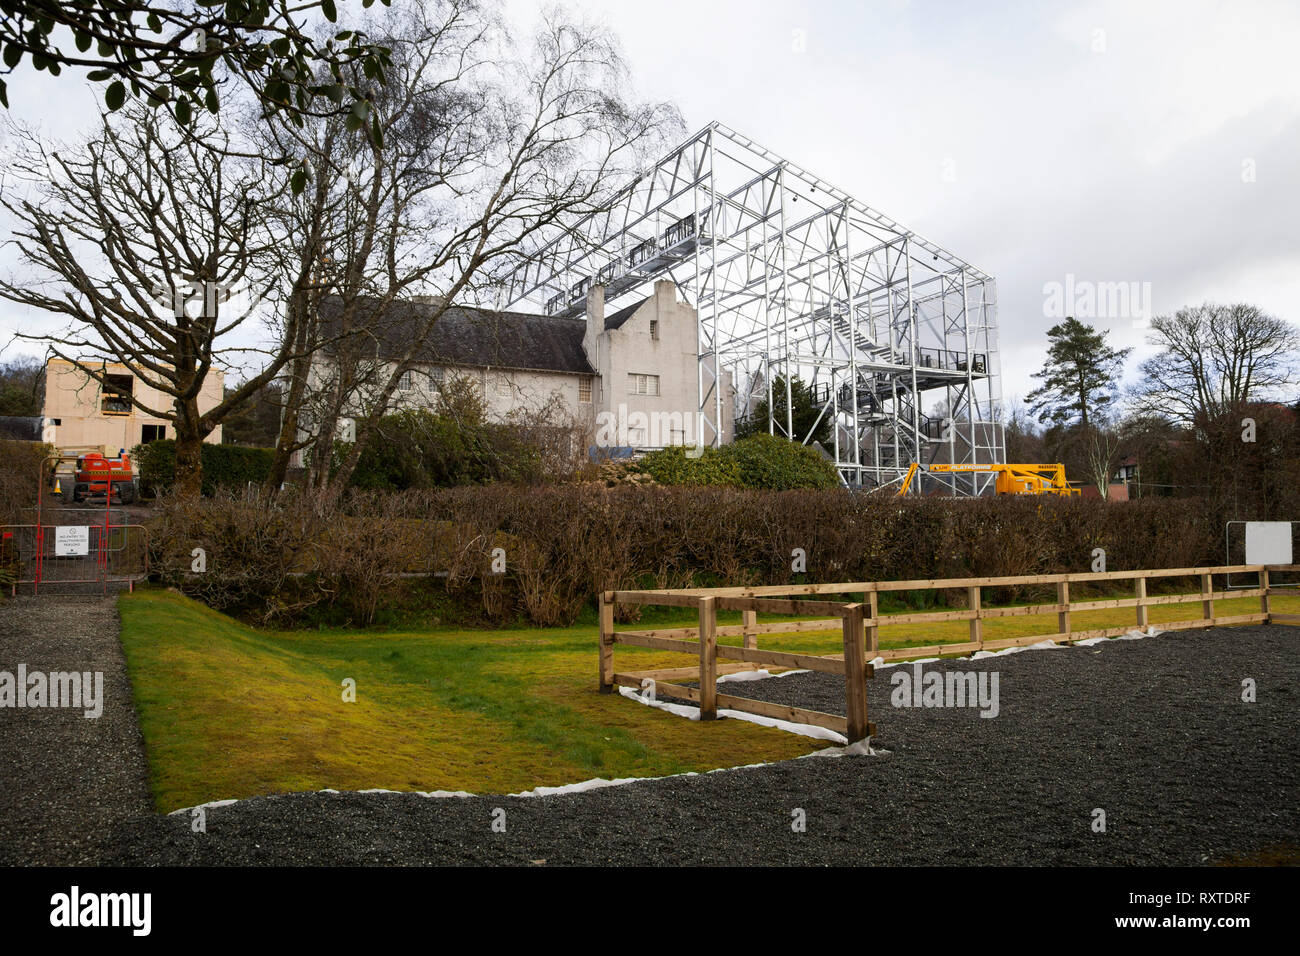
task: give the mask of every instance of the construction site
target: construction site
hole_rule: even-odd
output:
[[[801,167],[715,121],[668,153],[602,210],[552,240],[507,278],[504,306],[568,317],[583,314],[588,290],[600,284],[610,304],[644,295],[655,280],[670,279],[697,312],[699,368],[698,434],[702,444],[722,444],[728,403],[738,419],[765,407],[768,432],[804,443],[829,419],[831,440],[819,446],[834,462],[844,485],[856,488],[900,487],[909,478],[913,492],[969,496],[995,493],[997,470],[975,469],[928,470],[932,464],[995,465],[1006,463],[1000,393],[995,281],[990,275]],[[819,416],[811,429],[796,430],[790,391],[796,378],[810,385]]]

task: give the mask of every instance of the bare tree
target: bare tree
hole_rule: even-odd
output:
[[[168,114],[133,106],[112,117],[103,116],[99,133],[78,147],[65,151],[51,148],[34,133],[11,124],[15,142],[8,168],[25,190],[6,188],[0,202],[17,219],[13,241],[32,275],[0,278],[0,297],[69,320],[62,333],[20,336],[41,342],[103,388],[112,388],[103,361],[119,362],[146,385],[162,394],[169,404],[147,401],[140,391],[122,397],[147,414],[171,421],[176,437],[177,493],[196,496],[201,486],[201,445],[228,413],[242,405],[276,374],[293,353],[297,330],[290,319],[280,340],[264,351],[246,343],[262,304],[274,305],[276,279],[262,265],[273,240],[260,213],[288,184],[264,162],[233,159],[203,142],[229,140],[215,120],[185,133],[173,128]],[[246,362],[254,354],[264,366],[205,411],[198,406],[204,382],[215,368]]]
[[[603,205],[679,127],[675,111],[662,104],[634,104],[627,93],[627,77],[615,40],[603,30],[548,13],[531,44],[517,45],[494,15],[472,0],[427,0],[394,10],[367,27],[368,34],[393,52],[385,86],[373,89],[373,111],[379,134],[364,141],[338,135],[329,121],[303,127],[280,123],[275,133],[315,171],[322,202],[302,220],[321,222],[319,262],[334,306],[316,338],[330,360],[316,363],[299,397],[310,413],[313,485],[332,497],[346,487],[405,373],[417,364],[437,323],[452,305],[495,305],[497,274],[522,260],[546,238]],[[341,417],[355,418],[355,439],[331,476],[330,456]],[[403,311],[400,335],[384,326],[397,320],[393,306],[422,295],[430,307]],[[296,443],[282,434],[282,450]]]
[[[421,194],[435,184],[440,166],[456,166],[459,158],[452,149],[468,144],[428,141],[426,127],[435,126],[446,109],[442,94],[464,76],[482,32],[476,3],[429,4],[422,0],[379,24],[387,34],[401,38],[397,85],[385,100],[386,120],[381,128],[378,113],[360,137],[350,134],[355,123],[339,116],[303,124],[287,120],[270,124],[262,132],[262,153],[296,156],[298,168],[308,173],[312,186],[273,213],[284,240],[279,246],[279,268],[290,291],[285,308],[292,315],[298,338],[295,356],[285,370],[284,405],[276,453],[267,484],[273,490],[283,482],[292,456],[310,447],[313,485],[326,482],[339,419],[367,393],[373,393],[378,366],[364,357],[377,331],[375,317],[357,318],[359,301],[390,283],[396,299],[407,285],[421,282],[425,268],[407,256],[410,275],[399,275],[384,253],[397,254],[397,238],[416,226]],[[327,295],[345,300],[350,307],[334,311],[328,323],[322,323],[322,304]],[[426,134],[426,143],[411,142],[413,132]],[[351,78],[365,88],[365,75]],[[327,351],[327,364],[316,360]]]
[[[1175,314],[1154,318],[1150,340],[1161,351],[1140,366],[1142,383],[1134,393],[1133,411],[1138,414],[1154,414],[1199,430],[1231,413],[1239,412],[1250,402],[1271,397],[1296,382],[1297,352],[1300,348],[1300,333],[1295,326],[1248,304],[1219,305],[1210,303],[1178,310]]]
[[[1120,443],[1116,433],[1105,420],[1093,422],[1088,428],[1084,451],[1088,469],[1089,478],[1097,489],[1101,498],[1105,499],[1109,497],[1110,481],[1119,457]]]
[[[1006,411],[1005,424],[1005,443],[1007,460],[1013,462],[1041,462],[1047,457],[1042,433],[1036,428],[1034,420],[1027,410],[1023,402],[1017,398],[1011,401]]]

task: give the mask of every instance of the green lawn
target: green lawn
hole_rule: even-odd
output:
[[[596,641],[592,627],[487,631],[364,632],[348,631],[275,632],[254,630],[175,593],[145,590],[121,597],[122,636],[150,766],[151,787],[162,812],[214,799],[323,788],[512,792],[603,777],[654,776],[791,758],[826,744],[737,720],[704,725],[596,691]],[[680,662],[680,657],[647,652],[638,667]],[[351,676],[356,682],[356,703],[343,703],[341,682]]]
[[[603,777],[655,776],[792,758],[824,746],[823,742],[736,720],[699,724],[596,691],[596,631],[589,623],[569,628],[497,630],[258,631],[175,593],[148,589],[120,597],[123,641],[148,754],[154,797],[162,812],[215,799],[324,788],[512,792]],[[914,646],[966,640],[966,622],[882,628],[882,646]],[[760,636],[761,648],[823,653],[839,650],[838,632]],[[616,669],[633,670],[690,665],[690,656],[619,646]],[[986,640],[1053,630],[1055,616],[986,620]],[[1116,626],[1133,620],[1132,608],[1074,615],[1074,628]],[[1198,616],[1199,604],[1152,606],[1151,623]],[[1246,613],[1259,607],[1257,598],[1216,603],[1217,614]],[[690,623],[684,615],[658,615],[641,627]],[[1278,611],[1300,611],[1300,595],[1273,598]],[[342,702],[343,679],[356,681],[356,703]],[[739,615],[720,615],[720,620],[735,624]]]

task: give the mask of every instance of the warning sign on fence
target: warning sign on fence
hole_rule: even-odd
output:
[[[55,529],[55,556],[84,556],[89,554],[89,526],[60,526]]]

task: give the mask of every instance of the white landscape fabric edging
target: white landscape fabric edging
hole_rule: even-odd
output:
[[[718,716],[742,720],[829,742],[834,745],[802,756],[813,757],[873,756],[887,755],[891,751],[872,748],[869,738],[848,746],[846,737],[829,729],[721,708]],[[528,791],[507,795],[520,798],[553,796],[633,783],[700,775],[694,772],[659,777],[597,778],[555,787],[540,786]],[[699,710],[695,707],[645,699],[632,688],[619,687],[620,694],[639,703],[694,720],[699,720]],[[355,792],[360,793],[393,793],[419,796],[432,799],[465,798],[477,796],[467,791],[399,791],[375,788]],[[793,670],[774,675],[765,669],[719,676],[717,683],[777,678],[811,672],[806,670]],[[1091,646],[1110,640],[1134,640],[1160,635],[1165,631],[1149,625],[1146,632],[1135,629],[1114,638],[1099,637],[1076,641],[1074,646]],[[1048,640],[1031,645],[975,653],[970,659],[979,659],[1030,650],[1056,649],[1066,647]],[[232,805],[242,801],[234,799],[223,799],[171,811],[168,815],[173,816]],[[941,658],[927,658],[909,661],[885,662],[878,656],[870,663],[877,668],[933,662]],[[708,774],[770,765],[761,763],[711,770]],[[326,788],[317,793],[339,794],[338,789]]]
[[[1099,637],[1087,639],[1076,642],[1076,646],[1092,646],[1110,640],[1137,640],[1146,637],[1157,636],[1166,632],[1149,624],[1145,632],[1135,628],[1122,635],[1112,638]]]
[[[729,709],[721,708],[717,711],[719,717],[734,718],[813,738],[826,740],[839,745],[847,745],[847,738],[832,730],[812,725],[786,721]],[[667,703],[644,697],[631,688],[619,687],[620,694],[637,702],[695,720],[699,720],[699,708]],[[774,675],[765,670],[742,673],[751,677],[743,677],[739,674],[727,675],[717,678],[717,683],[747,679],[758,679],[775,678],[788,675]],[[795,673],[807,673],[807,671],[798,671]]]

